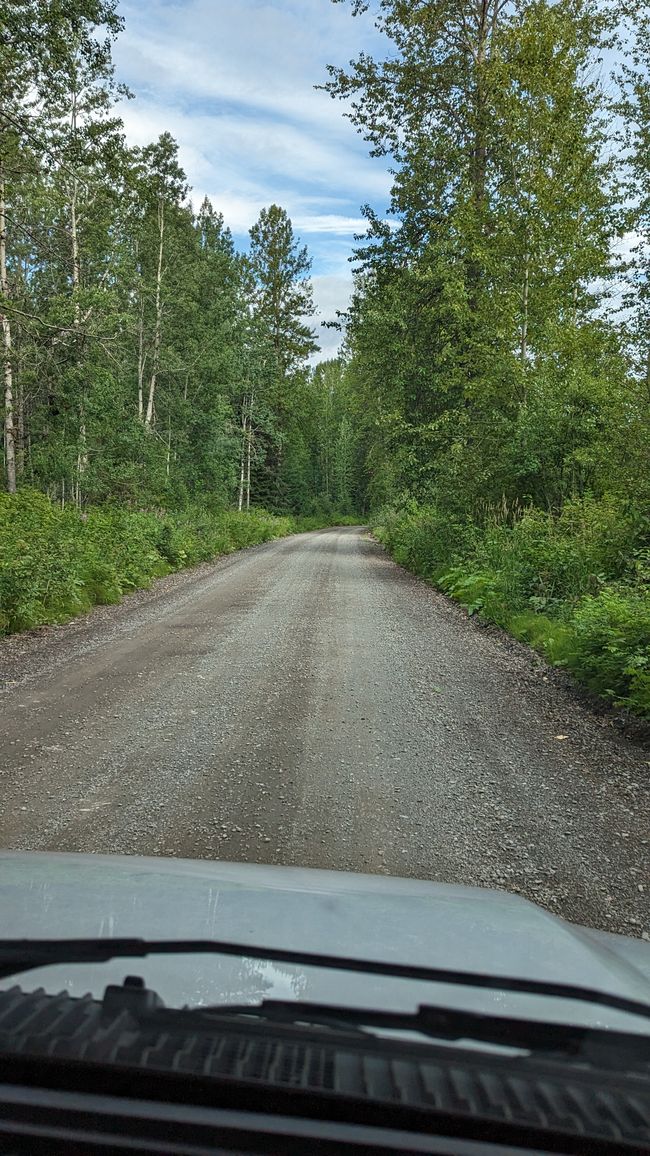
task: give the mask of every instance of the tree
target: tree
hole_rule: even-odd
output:
[[[292,224],[285,210],[273,204],[269,209],[263,209],[258,220],[250,231],[251,244],[248,262],[251,278],[252,309],[255,323],[257,354],[255,376],[251,382],[243,412],[242,429],[249,478],[253,443],[257,450],[257,492],[273,508],[281,508],[287,497],[286,481],[281,476],[287,464],[284,452],[285,440],[300,423],[300,392],[305,379],[305,362],[317,349],[314,332],[305,321],[315,312],[309,275],[311,263],[306,247],[300,247],[294,236]],[[265,419],[255,432],[255,407]]]
[[[459,512],[530,485],[555,503],[564,501],[569,470],[552,494],[546,478],[512,472],[511,433],[552,388],[562,393],[564,380],[582,374],[578,394],[594,381],[588,406],[600,407],[604,396],[597,383],[598,334],[596,282],[603,286],[610,273],[610,245],[615,229],[608,163],[603,160],[603,92],[588,76],[609,27],[608,16],[592,0],[464,0],[453,4],[446,0],[382,0],[376,11],[379,28],[392,40],[392,55],[381,63],[362,55],[348,70],[330,69],[329,93],[350,100],[350,117],[378,155],[390,155],[395,175],[390,210],[399,223],[391,229],[369,209],[367,242],[357,253],[361,269],[348,329],[353,375],[364,399],[373,477],[396,493],[435,494]],[[575,337],[574,329],[593,331],[593,341]],[[583,374],[587,349],[593,348],[593,365]],[[563,402],[559,395],[550,408],[560,414]],[[355,2],[353,12],[370,7]]]
[[[126,92],[114,83],[110,44],[123,25],[114,0],[70,0],[55,4],[26,4],[9,6],[2,52],[22,63],[19,77],[4,71],[8,90],[3,116],[6,124],[27,144],[31,161],[29,182],[13,191],[11,209],[25,251],[25,237],[42,253],[42,228],[53,229],[46,243],[49,260],[46,317],[43,310],[29,314],[18,312],[20,346],[24,325],[46,328],[68,367],[67,384],[76,395],[77,490],[80,476],[87,466],[85,376],[81,365],[87,349],[88,325],[98,305],[83,300],[83,234],[89,222],[85,214],[92,210],[97,220],[96,201],[105,199],[107,172],[119,138],[119,123],[110,113],[115,94]],[[21,245],[14,243],[8,256],[5,228],[5,289],[12,275],[19,276],[18,261]],[[39,265],[22,267],[29,280],[40,274]],[[19,406],[19,432],[24,424],[22,395]],[[6,452],[12,439],[5,434]],[[20,464],[24,456],[20,445]]]
[[[622,304],[624,308],[622,328],[632,367],[632,380],[628,398],[624,437],[613,473],[619,485],[627,479],[630,491],[637,498],[642,493],[649,499],[650,455],[650,16],[646,6],[627,3],[620,5],[617,43],[623,59],[617,70],[618,88],[612,110],[620,127],[616,134],[616,144],[623,159],[624,198],[621,230],[630,250],[625,271],[626,281]]]
[[[12,345],[11,287],[8,270],[8,240],[11,206],[25,171],[24,157],[30,153],[29,133],[25,133],[25,114],[29,112],[33,103],[31,89],[35,79],[33,58],[31,53],[32,43],[25,34],[36,17],[34,0],[18,0],[2,13],[0,28],[0,323],[2,331],[3,393],[3,421],[6,488],[15,493],[17,466],[15,419],[14,356]]]
[[[253,297],[255,313],[267,331],[273,348],[279,377],[284,380],[300,369],[308,357],[318,349],[314,332],[304,320],[314,314],[313,293],[309,278],[311,263],[306,246],[300,247],[294,237],[292,224],[285,210],[273,204],[267,209],[263,209],[258,220],[250,231],[251,244],[249,261],[254,283]]]
[[[308,321],[313,314],[308,255],[294,237],[288,215],[276,205],[264,211],[252,232],[250,257],[238,254],[222,217],[206,198],[195,213],[174,139],[166,132],[145,148],[128,148],[116,99],[129,95],[113,74],[112,46],[123,25],[116,0],[12,0],[0,13],[0,325],[2,340],[4,483],[11,492],[25,484],[40,488],[64,504],[72,501],[80,507],[111,499],[129,505],[179,506],[189,501],[263,501],[276,509],[308,506],[316,486],[314,436],[307,359],[317,348]]]
[[[186,177],[178,162],[178,146],[169,133],[163,133],[155,144],[146,147],[141,154],[142,174],[140,180],[144,205],[144,236],[148,241],[154,234],[155,269],[153,280],[153,331],[151,357],[151,368],[147,393],[146,408],[143,408],[143,398],[139,394],[138,411],[147,429],[155,423],[155,396],[160,368],[161,350],[163,338],[163,280],[167,272],[166,257],[171,242],[165,232],[169,216],[179,210],[188,191]],[[171,279],[174,285],[178,284],[178,277],[172,268]]]

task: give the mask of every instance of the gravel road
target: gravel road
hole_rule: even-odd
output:
[[[394,564],[362,529],[346,527],[268,543],[171,578],[69,625],[4,640],[0,647],[4,691],[0,696],[0,847],[13,849],[135,853],[253,861],[395,874],[512,889],[579,923],[650,937],[650,755],[619,736],[550,678],[543,664],[524,648],[466,618],[460,609]]]

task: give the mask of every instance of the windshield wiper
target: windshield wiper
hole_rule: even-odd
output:
[[[258,1004],[219,1005],[182,1010],[208,1028],[233,1019],[243,1024],[275,1024],[286,1026],[325,1027],[335,1032],[366,1036],[369,1030],[416,1033],[437,1041],[454,1042],[466,1040],[531,1053],[561,1056],[563,1060],[573,1056],[582,1060],[618,1068],[621,1055],[650,1063],[650,1043],[644,1035],[588,1027],[546,1022],[430,1005],[420,1005],[414,1014],[298,1001],[265,1000]],[[158,1009],[150,1013],[154,1021],[164,1020],[166,1009]]]
[[[544,980],[530,980],[517,977],[489,975],[428,966],[369,960],[296,950],[291,948],[275,948],[216,940],[146,940],[134,938],[104,938],[99,939],[46,939],[0,940],[0,979],[16,975],[33,969],[61,964],[89,964],[106,962],[118,958],[143,958],[150,955],[205,954],[222,955],[320,968],[466,987],[565,999],[611,1008],[650,1020],[650,1002],[576,985]]]

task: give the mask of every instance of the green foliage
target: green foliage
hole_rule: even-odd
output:
[[[556,516],[530,507],[511,522],[502,507],[500,519],[495,514],[481,526],[453,522],[439,509],[407,502],[398,509],[387,509],[378,514],[374,531],[396,560],[431,581],[473,613],[510,631],[515,637],[537,649],[554,665],[564,666],[593,691],[650,718],[650,592],[646,581],[650,575],[649,550],[643,544],[648,524],[636,508],[618,499],[574,499]]]
[[[34,488],[88,511],[104,503],[179,510],[210,498],[223,507],[261,505],[279,513],[304,513],[320,495],[318,438],[322,413],[307,362],[318,347],[309,320],[314,312],[310,259],[283,207],[264,208],[252,229],[249,254],[237,253],[224,219],[206,197],[195,212],[176,142],[168,131],[141,147],[127,147],[117,101],[127,94],[114,75],[112,47],[124,24],[116,0],[41,4],[36,0],[12,0],[0,21],[0,102],[8,115],[0,126],[0,172],[3,344],[6,367],[0,476],[4,489]],[[349,429],[341,475],[348,486],[356,442]],[[333,496],[335,506],[350,511],[356,503]],[[114,587],[98,573],[98,585],[113,597]],[[335,407],[339,425],[346,412],[339,395]]]
[[[363,54],[346,69],[330,68],[329,93],[346,101],[349,115],[376,155],[389,156],[392,164],[391,226],[367,208],[368,231],[358,257],[357,285],[348,319],[346,381],[357,418],[356,432],[376,534],[397,560],[485,619],[499,624],[612,700],[648,714],[648,580],[650,380],[650,20],[646,6],[598,4],[595,0],[529,0],[415,4],[384,0],[368,5],[351,0],[353,15],[370,8],[391,48],[383,60]],[[625,267],[611,258],[624,232],[635,241]],[[600,66],[616,45],[620,53],[608,78]],[[622,293],[624,319],[610,309],[610,299]]]
[[[455,559],[462,557],[470,550],[474,535],[471,524],[451,519],[436,507],[421,507],[414,501],[407,501],[397,509],[387,507],[375,516],[373,524],[376,535],[386,546],[398,562],[426,579],[435,581],[447,570]]]
[[[179,513],[136,511],[114,506],[90,509],[81,515],[74,507],[62,508],[34,490],[22,490],[16,495],[0,495],[0,634],[64,621],[97,605],[118,602],[124,593],[148,586],[154,579],[173,571],[245,547],[297,532],[330,524],[330,519],[317,518],[297,520],[287,516],[277,517],[258,509],[241,514],[225,509],[192,506]]]
[[[541,613],[533,611],[515,615],[503,624],[519,640],[528,644],[541,653],[552,665],[570,667],[580,678],[580,670],[576,660],[575,634],[572,628],[570,618],[568,622],[552,619]]]
[[[465,606],[470,616],[478,612],[485,618],[504,626],[507,616],[507,610],[504,602],[502,584],[498,574],[465,571],[460,566],[456,566],[438,579],[438,585],[453,598]]]
[[[575,633],[576,651],[573,668],[579,670],[581,677],[597,693],[610,696],[618,703],[625,703],[650,718],[650,591],[616,586],[603,589],[597,596],[585,598],[573,614],[572,625]]]

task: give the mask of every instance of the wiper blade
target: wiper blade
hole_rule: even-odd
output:
[[[574,1056],[580,1059],[619,1067],[621,1054],[646,1063],[650,1063],[650,1039],[638,1034],[545,1022],[422,1004],[414,1013],[406,1013],[297,1001],[265,1000],[258,1004],[221,1005],[183,1009],[193,1019],[210,1026],[235,1018],[240,1022],[328,1028],[334,1031],[366,1035],[369,1029],[415,1033],[437,1041],[455,1042],[464,1040],[533,1053],[560,1056],[564,1059]],[[152,1012],[152,1017],[164,1016],[164,1010]]]
[[[203,954],[232,956],[320,968],[489,990],[566,999],[614,1009],[650,1020],[650,1002],[576,985],[552,981],[523,979],[519,977],[488,975],[444,968],[370,960],[303,951],[290,948],[276,948],[217,940],[148,940],[133,938],[102,938],[98,939],[46,939],[0,940],[0,979],[16,975],[33,969],[61,964],[94,964],[121,958],[142,958],[153,955]]]

